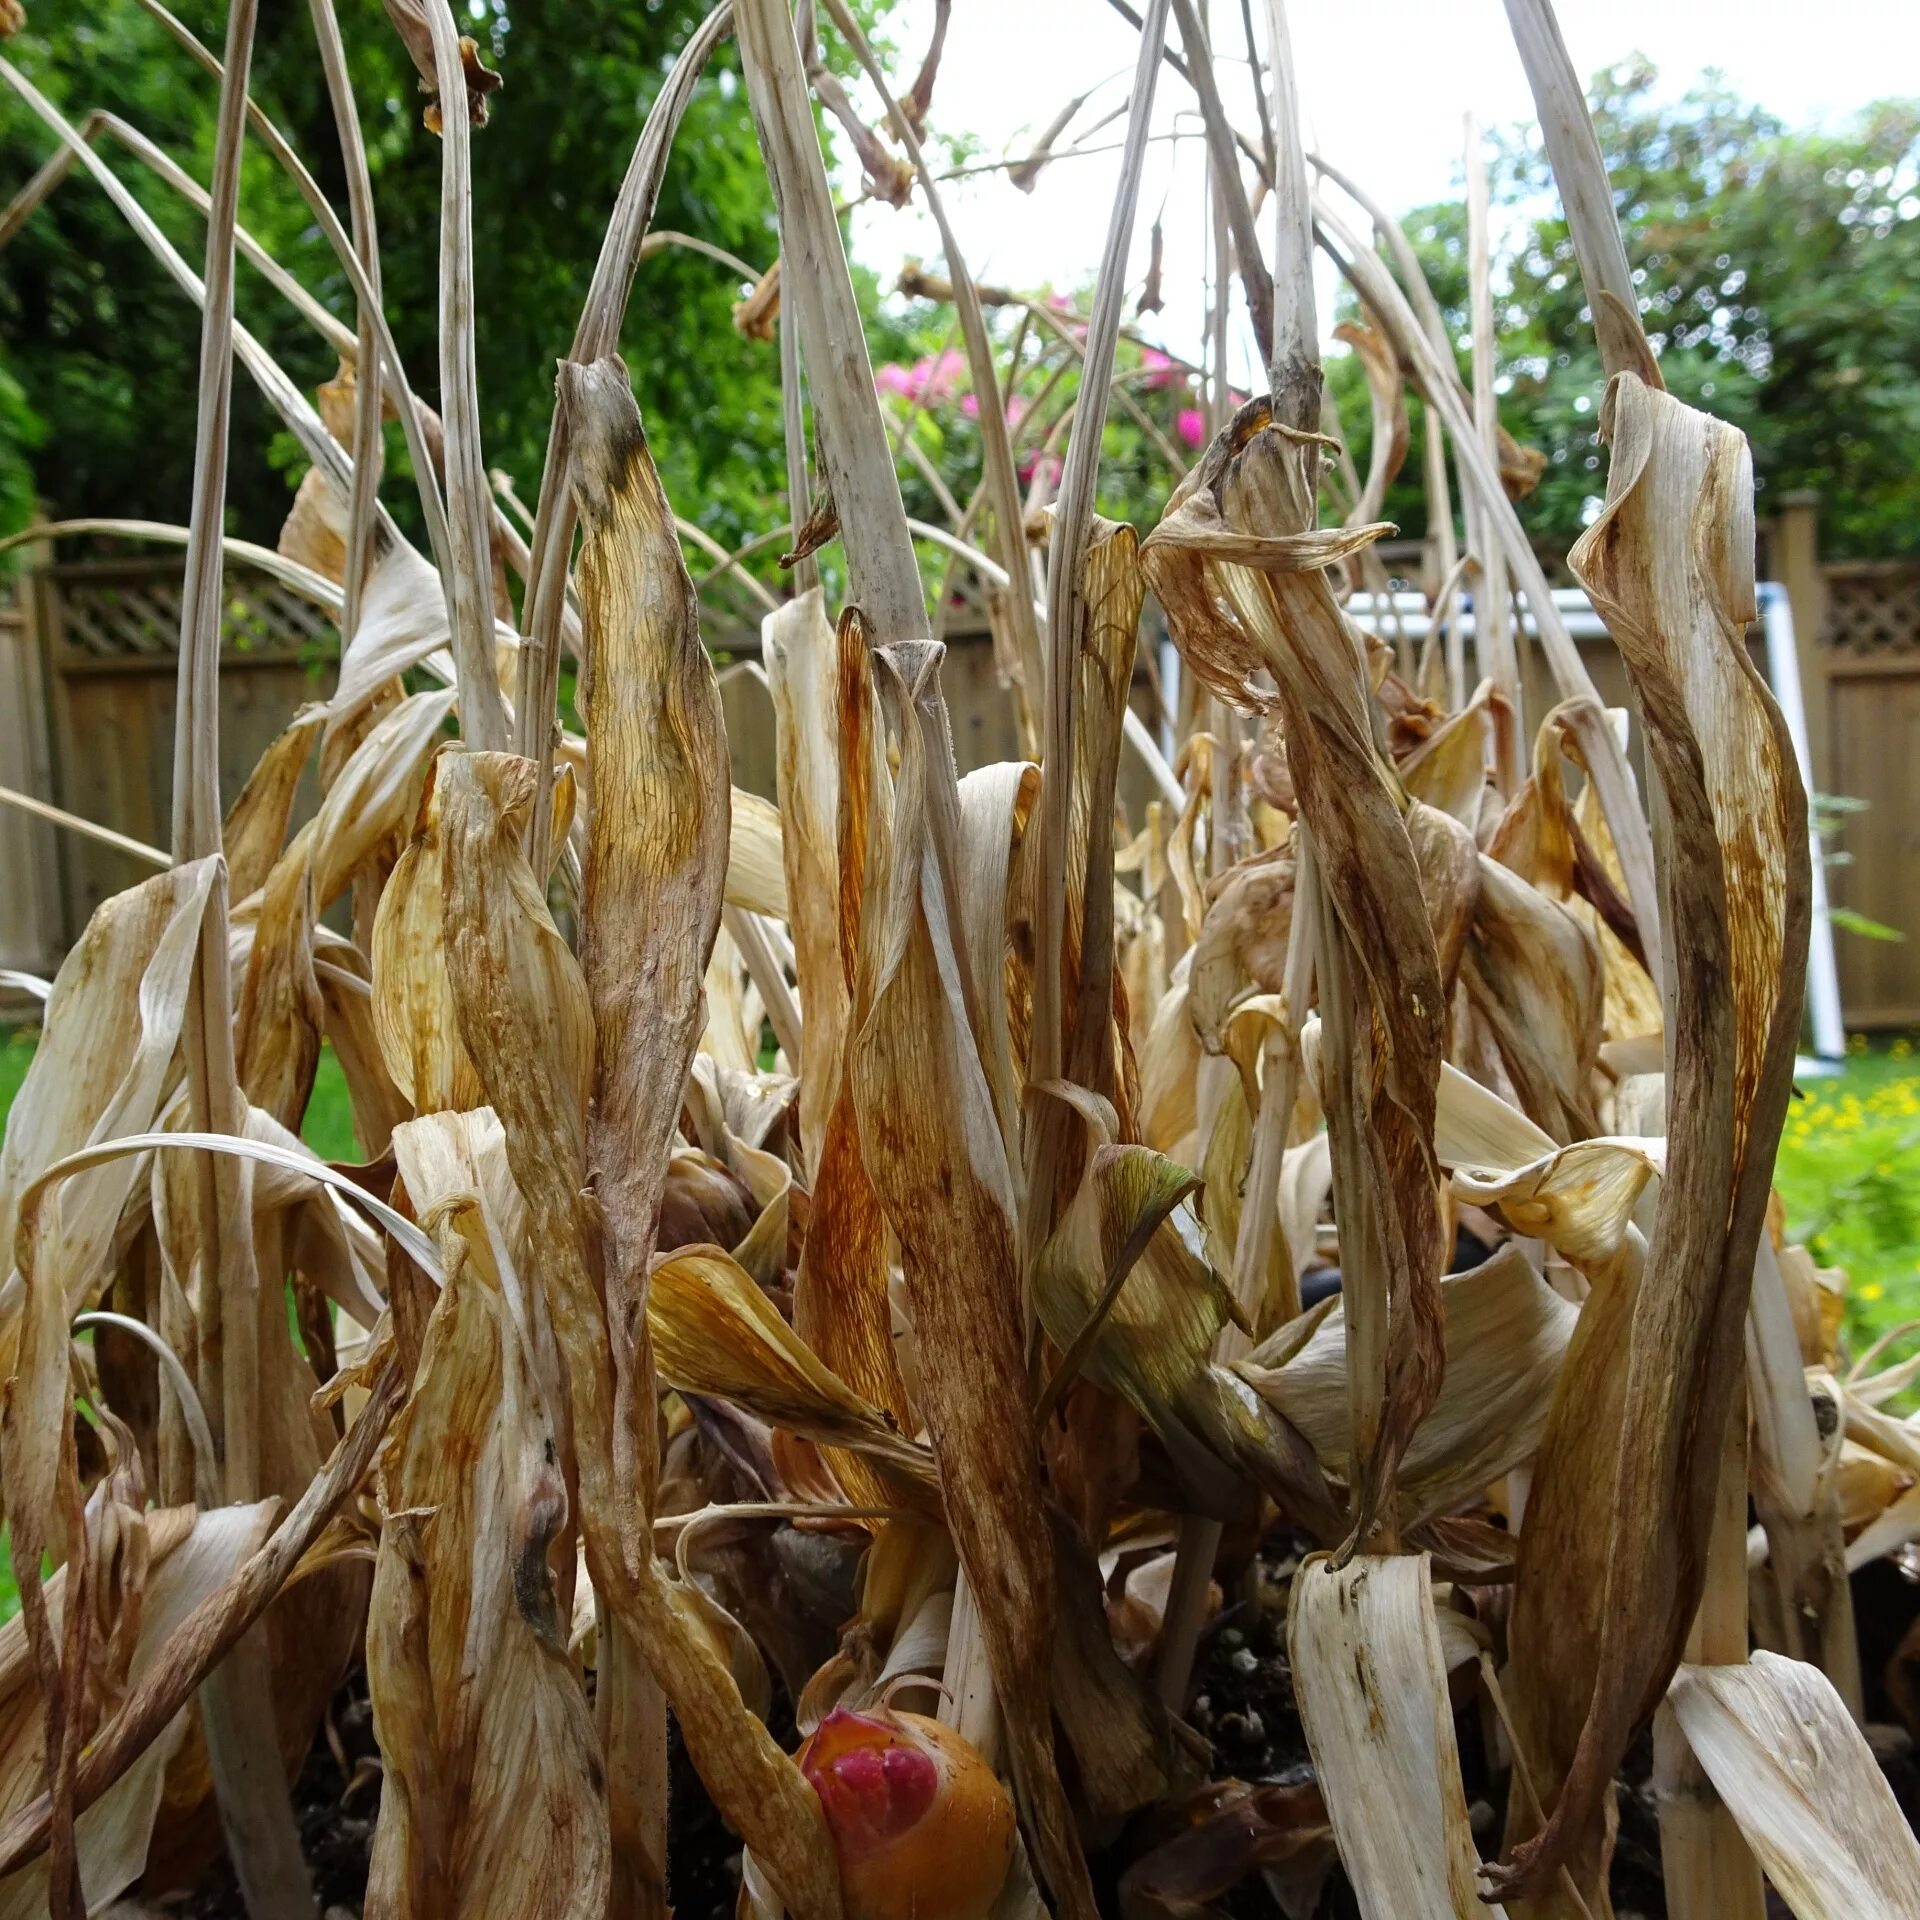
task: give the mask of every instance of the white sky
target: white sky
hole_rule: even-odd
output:
[[[1295,0],[1289,10],[1307,129],[1317,149],[1396,213],[1457,191],[1466,110],[1490,127],[1532,117],[1532,103],[1499,0]],[[1663,92],[1679,95],[1709,67],[1720,67],[1736,90],[1796,125],[1836,121],[1876,96],[1920,91],[1920,0],[1559,0],[1558,15],[1581,77],[1639,51],[1660,68]],[[957,0],[933,107],[935,127],[977,135],[984,159],[1023,154],[1070,96],[1111,75],[1061,143],[1124,99],[1138,47],[1135,32],[1104,0]],[[1052,165],[1027,197],[996,174],[947,184],[947,205],[975,276],[1025,288],[1091,280],[1103,245],[1119,161],[1117,150]],[[1203,144],[1192,96],[1177,74],[1163,67],[1157,89],[1154,130],[1190,129],[1194,137],[1150,147],[1129,276],[1136,287],[1145,274],[1149,225],[1165,203],[1167,309],[1157,318],[1162,340],[1188,358],[1202,356],[1205,237]],[[906,257],[939,269],[939,236],[917,202],[908,209],[864,208],[854,217],[854,253],[889,281]],[[926,45],[931,0],[905,0],[890,20],[904,86]],[[1215,38],[1229,56],[1242,47],[1238,0],[1210,0]],[[1250,132],[1257,130],[1244,68],[1221,73],[1231,115]],[[1122,137],[1118,121],[1093,137],[1103,147]],[[1250,341],[1240,342],[1241,366],[1250,365]],[[871,94],[861,103],[879,120]]]

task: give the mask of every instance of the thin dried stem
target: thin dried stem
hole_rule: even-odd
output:
[[[491,549],[488,531],[492,503],[480,438],[474,328],[470,146],[471,126],[467,112],[451,109],[442,115],[438,341],[452,582],[453,650],[458,667],[462,732],[480,750],[504,748],[508,741],[508,722],[495,671]],[[465,95],[459,37],[448,0],[425,0],[441,100],[459,104]]]
[[[355,347],[356,382],[352,445],[355,472],[349,497],[343,568],[344,601],[339,628],[343,651],[351,645],[359,626],[361,599],[370,565],[383,448],[381,427],[383,380],[376,376],[382,322],[379,248],[370,174],[333,0],[310,0],[310,11],[347,179],[354,254],[360,265],[371,299],[356,298],[358,325]]]
[[[1518,792],[1526,771],[1524,702],[1512,618],[1512,605],[1506,562],[1497,550],[1482,502],[1474,513],[1481,532],[1474,542],[1480,558],[1480,589],[1475,610],[1476,653],[1481,675],[1492,680],[1501,702],[1495,740],[1495,757],[1500,791],[1509,797]],[[1499,427],[1495,381],[1495,345],[1490,262],[1490,196],[1484,156],[1476,120],[1470,113],[1465,120],[1465,166],[1467,197],[1474,424],[1487,457],[1497,464]]]
[[[173,853],[181,865],[221,851],[218,682],[224,598],[223,541],[233,351],[234,245],[246,92],[255,18],[254,0],[232,0],[209,208],[192,513],[185,561],[174,759]],[[257,1637],[238,1648],[202,1691],[202,1716],[221,1818],[237,1877],[253,1912],[311,1913],[313,1894],[278,1756],[266,1645]],[[196,1238],[216,1287],[203,1292],[203,1303],[218,1302],[218,1320],[202,1311],[202,1353],[225,1351],[217,1375],[226,1499],[250,1501],[259,1494],[261,1424],[258,1372],[261,1300],[246,1182],[233,1162],[200,1157],[193,1192]],[[225,878],[221,873],[203,925],[184,1034],[190,1114],[199,1131],[238,1132],[242,1111],[234,1051]]]
[[[1049,545],[1045,727],[1036,910],[1030,1085],[1043,1085],[1060,1077],[1067,1040],[1063,1020],[1067,869],[1082,627],[1087,618],[1083,577],[1114,356],[1127,293],[1126,272],[1170,0],[1152,0],[1147,9],[1133,85],[1128,147],[1104,245],[1084,355],[1084,367]],[[1025,1257],[1030,1264],[1053,1226],[1055,1165],[1066,1115],[1053,1103],[1030,1117],[1027,1145],[1027,1214],[1022,1224]],[[1087,885],[1102,885],[1101,876],[1089,872]]]
[[[1656,389],[1663,384],[1640,318],[1636,292],[1592,118],[1549,0],[1506,0],[1507,17],[1527,76],[1593,314],[1597,342],[1607,375],[1631,370]]]
[[[1010,579],[1019,576],[1026,559],[1025,530],[1005,409],[983,307],[937,188],[926,167],[914,124],[886,86],[885,76],[864,35],[842,0],[826,0],[827,8],[880,95],[896,133],[916,170],[921,190],[940,232],[945,262],[978,407],[977,417],[988,496],[993,506],[1002,563]],[[1016,593],[1010,600],[1018,651],[1030,685],[1037,684],[1042,668],[1042,639],[1029,597]]]
[[[1173,8],[1187,56],[1189,76],[1201,105],[1212,171],[1231,226],[1234,249],[1262,362],[1273,357],[1275,296],[1273,282],[1266,268],[1251,207],[1235,161],[1233,135],[1219,91],[1208,38],[1192,0],[1173,0]]]
[[[1456,458],[1492,522],[1502,550],[1525,599],[1562,697],[1602,703],[1559,611],[1536,554],[1475,431],[1456,376],[1444,368],[1386,267],[1317,196],[1314,202],[1315,226],[1338,266],[1385,325],[1401,359],[1412,366],[1424,398],[1439,411],[1454,445]],[[1590,768],[1620,861],[1651,978],[1658,984],[1664,976],[1661,920],[1654,878],[1652,842],[1625,757],[1608,728],[1598,732],[1601,748]]]

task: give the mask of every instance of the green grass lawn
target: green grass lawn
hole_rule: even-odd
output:
[[[1846,1324],[1850,1342],[1858,1352],[1881,1334],[1920,1317],[1920,1053],[1908,1037],[1870,1051],[1857,1036],[1841,1075],[1800,1081],[1789,1112],[1776,1168],[1776,1184],[1787,1206],[1791,1236],[1805,1242],[1820,1264],[1842,1266],[1849,1275]]]

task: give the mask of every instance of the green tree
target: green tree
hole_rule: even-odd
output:
[[[1712,75],[1676,101],[1660,98],[1656,68],[1638,57],[1598,74],[1589,90],[1650,338],[1669,389],[1742,427],[1752,442],[1763,514],[1771,494],[1811,486],[1824,496],[1823,541],[1835,553],[1890,555],[1920,551],[1920,469],[1910,451],[1920,436],[1920,99],[1881,101],[1835,131],[1793,132]],[[1573,539],[1598,505],[1606,472],[1597,427],[1603,382],[1574,255],[1536,128],[1507,134],[1493,175],[1496,202],[1524,212],[1524,241],[1511,261],[1494,263],[1503,424],[1548,455],[1542,483],[1521,509],[1532,532],[1559,545]],[[1469,335],[1464,209],[1457,199],[1418,209],[1405,222],[1457,342]],[[1411,532],[1424,526],[1416,442],[1387,511]],[[1366,407],[1357,365],[1331,367],[1348,425],[1364,438]]]
[[[541,475],[556,359],[566,351],[633,142],[675,56],[707,9],[703,0],[469,0],[462,13],[505,82],[473,143],[478,382],[485,453],[530,495]],[[22,518],[27,470],[51,512],[185,518],[189,496],[198,329],[195,316],[93,183],[75,175],[16,237],[0,274],[0,341],[23,403],[0,390],[0,512]],[[731,544],[784,511],[777,353],[730,324],[743,281],[708,257],[667,249],[640,267],[621,344],[675,504]],[[419,82],[378,0],[339,0],[380,222],[386,309],[417,392],[435,402],[440,144],[422,125]],[[123,115],[204,181],[210,171],[216,87],[128,0],[103,9],[37,11],[7,51],[72,120],[99,106]],[[694,96],[668,166],[654,225],[698,235],[759,269],[777,252],[776,229],[733,44],[724,42]],[[252,87],[345,216],[345,177],[304,5],[262,9]],[[243,172],[242,222],[344,321],[353,319],[352,291],[292,185],[254,144]],[[236,381],[230,519],[237,529],[270,541],[286,509],[296,452],[243,376]],[[242,266],[238,314],[309,388],[334,372],[332,355],[268,286]],[[199,219],[137,163],[109,145],[106,156],[196,268],[205,244]],[[17,186],[49,155],[53,139],[30,114],[0,116],[0,177]],[[207,3],[184,10],[191,25],[217,46],[223,9]],[[388,502],[407,519],[407,488],[389,484]],[[391,463],[405,461],[397,430],[389,430]]]

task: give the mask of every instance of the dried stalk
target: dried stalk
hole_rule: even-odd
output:
[[[1470,477],[1482,506],[1491,517],[1507,561],[1529,609],[1563,698],[1601,703],[1554,602],[1545,576],[1459,395],[1457,378],[1444,368],[1384,265],[1316,198],[1314,218],[1335,259],[1363,299],[1384,322],[1401,358],[1413,367],[1424,398],[1439,411],[1463,472]],[[1664,977],[1661,920],[1654,882],[1652,844],[1623,753],[1607,734],[1591,771],[1616,846],[1650,975],[1658,984]]]
[[[1229,125],[1215,75],[1207,33],[1191,0],[1172,0],[1187,58],[1189,76],[1200,103],[1206,131],[1210,166],[1231,225],[1234,250],[1262,363],[1270,363],[1274,357],[1275,288],[1266,268],[1251,206],[1241,183]],[[1158,45],[1149,27],[1145,36],[1151,44]]]
[[[454,655],[459,668],[462,731],[479,749],[492,750],[508,744],[508,718],[496,678],[491,595],[492,564],[488,530],[492,501],[480,439],[474,333],[469,115],[457,110],[442,115],[438,345],[444,436]],[[424,0],[441,100],[459,102],[465,94],[459,37],[448,0]]]
[[[1478,531],[1473,543],[1480,557],[1480,589],[1475,610],[1475,644],[1479,675],[1491,679],[1502,704],[1495,739],[1496,766],[1503,795],[1517,794],[1524,775],[1522,744],[1527,735],[1507,569],[1504,559],[1495,551],[1484,502],[1472,508]],[[1489,459],[1498,462],[1498,426],[1489,238],[1490,200],[1484,156],[1475,118],[1466,117],[1465,160],[1468,208],[1474,423]]]
[[[88,1745],[75,1770],[72,1783],[74,1813],[82,1813],[108,1791],[188,1701],[217,1663],[254,1627],[343,1502],[362,1484],[390,1421],[405,1397],[406,1382],[398,1367],[387,1366],[371,1387],[368,1402],[319,1475],[266,1542],[225,1585],[198,1606],[168,1643],[167,1652]],[[40,1856],[48,1846],[53,1814],[51,1795],[45,1792],[11,1814],[0,1830],[0,1877],[11,1875]]]
[[[1126,273],[1169,0],[1150,0],[1135,75],[1127,151],[1107,233],[1088,332],[1081,387],[1049,547],[1045,731],[1036,907],[1030,1084],[1043,1085],[1060,1077],[1069,1036],[1062,1030],[1070,816],[1083,625],[1087,618],[1084,571],[1113,360],[1127,290]],[[1028,1265],[1054,1225],[1056,1167],[1067,1113],[1051,1101],[1029,1116],[1026,1141],[1027,1203],[1022,1222],[1022,1249]],[[1111,892],[1111,875],[1088,871],[1085,885]]]
[[[412,394],[376,288],[353,241],[332,206],[279,129],[249,96],[245,105],[250,129],[296,187],[352,287],[361,318],[372,318],[379,343],[381,383],[398,414],[407,443],[431,550],[449,596],[451,592],[447,515],[436,479],[437,463],[430,449],[427,427],[433,416]],[[217,80],[223,78],[223,63],[158,0],[137,1],[203,69]],[[271,404],[280,405],[272,391],[266,391]],[[323,45],[323,68],[328,58]]]
[[[339,629],[344,652],[359,631],[361,602],[372,557],[372,541],[383,452],[381,425],[383,380],[367,376],[380,365],[381,289],[377,225],[369,170],[333,0],[310,0],[310,10],[347,178],[354,255],[360,263],[372,299],[356,299],[358,326],[354,363],[357,371],[352,447],[354,474],[349,500],[343,576],[343,603]]]
[[[1509,1892],[1534,1892],[1592,1833],[1620,1751],[1666,1690],[1704,1585],[1715,1475],[1704,1467],[1736,1396],[1755,1253],[1790,1082],[1804,980],[1808,906],[1806,803],[1779,711],[1749,660],[1741,634],[1752,615],[1752,470],[1741,435],[1674,402],[1626,366],[1611,381],[1602,425],[1615,446],[1606,507],[1571,559],[1620,646],[1649,725],[1649,764],[1661,797],[1662,879],[1677,935],[1667,996],[1671,1131],[1666,1182],[1634,1310],[1623,1392],[1624,1430],[1634,1437],[1617,1455],[1603,1622],[1576,1746],[1547,1825],[1498,1875]],[[1608,189],[1594,149],[1590,178],[1564,183],[1569,205],[1608,204]],[[1555,34],[1557,71],[1531,74],[1544,114],[1572,77]],[[1604,264],[1610,249],[1591,232],[1581,255]],[[1531,62],[1543,43],[1521,31],[1522,58]],[[1608,306],[1604,278],[1593,294],[1596,315]],[[1590,1676],[1568,1674],[1573,1696]]]
[[[1659,1808],[1662,1875],[1672,1920],[1762,1920],[1766,1907],[1759,1868],[1737,1825],[1688,1746],[1670,1705],[1663,1702],[1654,1720],[1654,1776]],[[1686,1659],[1695,1664],[1740,1665],[1748,1652],[1746,1543],[1747,1411],[1743,1396],[1736,1396],[1719,1471],[1705,1592],[1687,1642]]]
[[[209,213],[192,518],[185,563],[174,763],[173,853],[180,865],[221,851],[221,813],[218,778],[219,670],[224,592],[222,545],[233,346],[234,239],[245,101],[256,11],[251,0],[231,5]],[[258,1636],[241,1644],[202,1689],[202,1715],[227,1844],[245,1897],[255,1912],[312,1912],[314,1899],[277,1753],[266,1645]],[[218,1290],[203,1294],[202,1353],[224,1351],[224,1363],[201,1382],[217,1406],[227,1500],[245,1502],[259,1495],[260,1402],[257,1368],[264,1313],[245,1182],[236,1163],[202,1156],[194,1189],[196,1238]],[[201,1132],[238,1133],[242,1107],[235,1066],[224,875],[209,902],[183,1036],[192,1123]]]
[[[916,171],[921,190],[938,227],[952,295],[965,346],[978,415],[987,496],[992,505],[1002,563],[1009,581],[1023,575],[1027,558],[1026,533],[1005,408],[982,303],[947,216],[942,196],[925,165],[917,133],[905,110],[894,100],[871,48],[843,0],[825,0],[829,11],[869,76]],[[1030,597],[1016,591],[1009,599],[1019,655],[1029,688],[1040,684],[1043,671],[1042,637]]]

